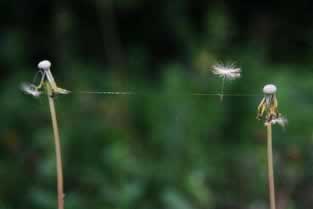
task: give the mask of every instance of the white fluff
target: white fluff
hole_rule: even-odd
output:
[[[51,65],[51,62],[47,60],[44,60],[38,63],[38,68],[41,69],[46,70],[50,69]]]
[[[288,123],[288,119],[282,116],[279,117],[275,119],[272,119],[272,120],[266,123],[265,125],[268,123],[273,124],[273,125],[277,124],[284,128],[286,127]]]
[[[216,64],[217,65],[213,65],[213,74],[217,75],[225,79],[232,80],[236,80],[234,79],[240,78],[241,74],[241,70],[240,68],[236,68],[234,65],[230,65]]]
[[[283,127],[285,127],[288,123],[288,122],[287,118],[283,117],[279,117],[279,118],[274,119],[270,122],[273,124],[277,124]]]
[[[31,95],[35,97],[39,97],[41,94],[41,92],[37,89],[35,85],[30,83],[22,83],[21,86],[21,90],[25,93]]]
[[[277,87],[275,85],[271,84],[268,84],[264,86],[263,91],[264,94],[275,94],[277,90]]]

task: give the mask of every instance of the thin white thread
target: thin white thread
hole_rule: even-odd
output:
[[[37,77],[38,79],[38,74],[40,73],[42,77],[43,75],[43,74],[41,70],[40,70],[36,72],[33,78],[33,79],[32,83],[36,83]]]
[[[79,91],[77,92],[71,92],[74,94],[83,94],[108,95],[146,95],[145,93],[141,93],[129,91],[122,92],[114,91]],[[213,93],[189,93],[191,94],[186,93],[185,95],[197,96],[215,96],[222,97],[220,96],[233,97],[256,97],[263,96],[260,94],[235,94]],[[183,95],[185,94],[175,94],[178,95]],[[152,95],[153,93],[152,94],[148,94],[148,95]]]
[[[126,91],[127,92],[122,92],[106,91],[80,91],[76,93],[83,94],[97,94],[112,95],[135,95],[138,93],[134,92],[130,92]],[[74,91],[73,93],[75,93]]]
[[[222,96],[225,97],[223,96],[230,97],[258,97],[263,95],[257,94],[232,94],[228,93],[230,94],[213,93],[193,93],[190,95],[197,96],[220,96],[218,97]]]

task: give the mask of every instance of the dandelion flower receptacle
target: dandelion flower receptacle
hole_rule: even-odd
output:
[[[212,66],[212,69],[213,67],[212,73],[222,78],[222,83],[220,97],[221,101],[223,100],[223,96],[224,86],[225,80],[233,80],[237,79],[241,77],[241,69],[236,67],[234,64],[228,65],[220,64],[217,64]]]
[[[49,60],[42,60],[44,61],[40,61],[37,66],[39,69],[45,69],[43,70],[50,69],[52,64],[51,63]]]

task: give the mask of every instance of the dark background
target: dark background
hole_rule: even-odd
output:
[[[41,209],[56,208],[56,179],[54,145],[46,95],[36,98],[22,94],[19,88],[22,82],[31,82],[37,70],[37,62],[48,58],[53,64],[52,71],[59,85],[74,92],[69,95],[56,97],[56,102],[61,135],[64,167],[66,209],[230,209],[268,209],[266,158],[266,132],[263,122],[255,120],[256,108],[262,97],[262,88],[267,82],[278,85],[278,100],[281,113],[289,119],[289,125],[285,130],[278,126],[274,126],[273,145],[278,209],[307,209],[313,206],[313,147],[312,108],[313,2],[308,0],[288,1],[209,1],[173,0],[145,1],[141,0],[41,1],[15,1],[1,0],[0,5],[0,106],[1,110],[0,131],[0,209]],[[222,80],[212,74],[211,65],[222,62],[234,63],[242,69],[242,79],[225,82],[225,94],[243,94],[244,96],[225,96],[223,102],[216,96],[195,96],[191,93],[219,93]],[[80,91],[135,91],[137,95],[104,95],[84,94]]]

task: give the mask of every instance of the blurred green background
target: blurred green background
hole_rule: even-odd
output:
[[[0,74],[1,78],[0,105],[1,109],[0,132],[0,209],[47,209],[56,208],[56,174],[53,138],[47,99],[45,95],[36,99],[22,93],[19,88],[21,82],[31,82],[37,70],[37,62],[48,58],[53,64],[52,71],[59,85],[74,92],[73,94],[57,97],[56,101],[63,151],[65,187],[65,209],[268,209],[266,158],[266,131],[262,122],[255,119],[257,106],[261,99],[263,84],[272,83],[277,85],[280,112],[289,119],[288,128],[274,127],[273,145],[278,209],[310,209],[313,204],[313,135],[312,118],[313,114],[312,69],[313,47],[313,3],[308,0],[269,1],[171,0],[147,1],[139,0],[15,1],[1,0],[0,5]],[[242,79],[225,82],[225,94],[254,94],[248,97],[225,97],[222,103],[218,97],[206,96],[193,96],[192,93],[219,93],[222,81],[211,73],[211,66],[219,62],[234,63],[242,69]],[[81,94],[80,91],[136,91],[137,95],[99,95]]]

